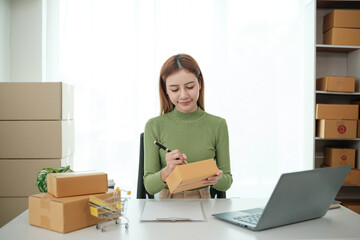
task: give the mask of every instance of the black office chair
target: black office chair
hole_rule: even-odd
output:
[[[141,133],[140,138],[140,144],[139,163],[138,175],[137,194],[137,199],[145,199],[147,198],[154,199],[154,195],[149,194],[146,190],[144,184],[143,180],[144,172],[144,133]]]
[[[137,198],[140,199],[144,199],[148,198],[153,199],[154,195],[149,194],[146,190],[144,186],[143,180],[144,172],[144,133],[141,133],[140,138],[140,147],[139,162],[138,177],[137,194]],[[211,198],[226,198],[226,192],[217,190],[212,187],[210,187],[210,192]]]

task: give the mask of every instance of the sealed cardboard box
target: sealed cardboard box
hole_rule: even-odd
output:
[[[325,32],[331,29],[332,28],[360,28],[360,10],[351,10],[335,9],[329,13],[324,16],[323,27],[323,32]]]
[[[336,119],[353,120],[357,120],[359,116],[359,105],[353,104],[316,104],[316,119]]]
[[[62,158],[74,154],[74,124],[72,119],[67,121],[0,121],[0,158],[20,158],[18,159],[27,158]]]
[[[351,169],[349,173],[344,182],[344,184],[355,185],[360,185],[360,169]]]
[[[93,225],[101,221],[100,219],[90,215],[89,200],[90,195],[86,195],[62,198],[56,198],[48,193],[42,193],[40,194],[29,196],[29,223],[32,225],[52,230],[57,232],[66,233]],[[114,192],[110,192],[103,194],[96,194],[95,196],[104,199],[111,197]]]
[[[0,224],[0,228],[19,215],[27,209],[28,209],[28,197],[0,197]]]
[[[319,78],[317,79],[316,84],[316,90],[324,91],[343,92],[355,92],[355,79],[354,77],[336,76],[324,76],[326,77]]]
[[[37,175],[40,170],[44,168],[60,168],[61,166],[65,166],[72,165],[72,156],[69,156],[63,159],[0,159],[0,197],[27,197],[34,194],[39,193],[39,191],[36,185]]]
[[[74,90],[72,85],[59,82],[0,82],[0,120],[58,120],[67,119],[65,120],[73,119],[74,113]]]
[[[356,46],[360,46],[360,29],[344,28],[332,28],[323,34],[323,42],[324,44],[335,45],[345,45]]]
[[[357,120],[338,120],[320,119],[322,120],[317,120],[317,137],[331,139],[355,139],[357,134]]]
[[[49,193],[56,197],[65,197],[70,196],[85,195],[99,193],[104,193],[108,191],[107,174],[102,172],[68,172],[64,173],[52,173],[47,175],[47,189]]]
[[[168,186],[171,193],[175,193],[180,192],[187,190],[196,188],[203,187],[202,180],[214,175],[219,171],[214,160],[215,159],[210,159],[178,166],[173,170],[166,180]]]
[[[331,167],[335,166],[348,165],[352,165],[352,168],[355,168],[355,154],[356,150],[355,149],[343,148],[337,148],[325,147],[324,152],[324,161],[326,165]]]

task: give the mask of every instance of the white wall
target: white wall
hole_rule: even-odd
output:
[[[26,82],[33,82],[42,81],[42,27],[42,10],[43,0],[10,0],[10,44],[9,42],[10,50],[10,81],[19,82],[25,81]]]
[[[10,1],[12,0],[0,0],[0,82],[9,81],[10,77],[9,72],[9,63],[9,56],[10,58],[9,51],[9,37],[10,9]]]

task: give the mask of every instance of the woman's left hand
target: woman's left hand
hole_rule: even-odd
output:
[[[202,181],[203,184],[206,185],[215,185],[220,178],[223,173],[222,170],[219,170],[216,175],[210,177]]]

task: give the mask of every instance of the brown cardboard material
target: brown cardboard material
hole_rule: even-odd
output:
[[[166,180],[167,186],[168,184],[169,189],[172,194],[174,193],[181,192],[186,190],[193,189],[206,186],[202,184],[202,180],[215,175],[219,170],[216,165],[214,159],[205,160],[178,166],[173,170]]]
[[[0,120],[58,120],[67,119],[65,120],[73,119],[74,113],[74,90],[72,85],[59,82],[0,82]]]
[[[21,159],[26,158],[36,158],[34,159],[43,158],[62,158],[74,154],[74,124],[72,119],[68,121],[0,121],[0,158],[17,158]]]
[[[331,29],[332,28],[360,28],[360,10],[351,10],[335,9],[329,13],[324,16],[323,27],[323,32],[325,32]]]
[[[62,233],[66,233],[81,229],[95,224],[101,221],[101,219],[95,217],[90,214],[89,201],[90,195],[86,195],[62,198],[56,198],[48,193],[44,193],[40,194],[29,196],[29,224]],[[111,197],[114,192],[108,192],[104,194],[96,194],[95,196],[104,199]]]
[[[108,191],[107,173],[99,172],[68,172],[64,173],[53,173],[47,175],[47,189],[49,193],[56,197],[65,197],[72,196],[93,194],[100,193],[104,193]]]
[[[342,200],[342,203],[341,204],[347,208],[359,214],[360,214],[360,200],[358,199],[354,199],[352,200]]]
[[[316,90],[324,91],[343,92],[355,92],[355,79],[354,77],[336,76],[324,76],[326,77],[319,78],[317,79],[316,84]]]
[[[360,185],[360,169],[351,169],[349,173],[344,182],[344,184],[355,185]]]
[[[65,166],[72,165],[72,156],[68,156],[67,158],[61,159],[0,159],[0,197],[27,197],[34,194],[40,193],[36,185],[37,175],[40,170],[44,168],[60,168],[61,166]],[[13,177],[15,176],[22,176],[20,177]]]
[[[360,29],[342,28],[332,28],[323,34],[323,42],[324,44],[335,45],[343,45],[356,46],[360,46]]]
[[[348,165],[352,165],[352,168],[355,168],[355,155],[356,151],[355,149],[343,148],[337,148],[325,147],[324,152],[324,161],[326,165],[331,167],[336,166]]]
[[[19,215],[28,208],[28,197],[0,197],[0,224],[0,228]]]
[[[359,116],[359,105],[353,104],[316,104],[316,119],[336,119],[353,120],[357,120]]]
[[[317,137],[329,139],[354,139],[356,138],[357,130],[357,121],[355,120],[334,120],[320,119],[322,120],[317,120]]]

